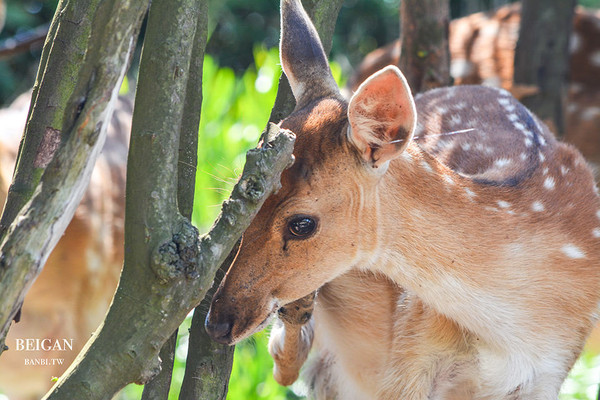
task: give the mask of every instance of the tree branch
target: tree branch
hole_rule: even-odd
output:
[[[185,218],[190,219],[193,211],[195,180],[197,160],[198,138],[198,130],[200,122],[200,113],[202,102],[202,81],[203,64],[208,30],[208,0],[201,0],[196,2],[197,8],[194,13],[196,17],[196,28],[185,94],[184,106],[182,114],[180,136],[178,162],[178,203],[179,211]],[[160,355],[162,362],[161,371],[152,381],[145,385],[143,398],[167,399],[171,384],[174,355],[176,348],[177,330],[162,348]],[[161,10],[158,14],[169,12],[169,10]]]
[[[216,400],[225,400],[227,393],[235,346],[222,345],[212,340],[208,335],[204,327],[205,320],[212,298],[220,283],[221,279],[225,274],[237,255],[242,240],[238,240],[232,251],[221,266],[211,288],[200,304],[195,310],[190,331],[189,345],[184,378],[179,398],[182,400],[191,399],[208,398]]]
[[[41,270],[46,260],[70,221],[87,185],[97,156],[104,142],[107,122],[112,112],[112,102],[116,99],[121,81],[126,71],[145,9],[144,5],[127,0],[98,3],[94,1],[62,2],[51,28],[53,43],[48,42],[44,50],[45,58],[41,65],[45,67],[38,81],[40,85],[20,153],[16,175],[3,217],[5,222],[13,222],[3,239],[0,258],[0,350],[2,351],[7,331],[27,291]],[[88,11],[92,17],[82,18]]]
[[[413,93],[417,93],[441,86],[446,86],[450,85],[449,64],[448,31],[449,23],[449,0],[403,0],[400,7],[401,29],[401,47],[400,68],[406,77]]]

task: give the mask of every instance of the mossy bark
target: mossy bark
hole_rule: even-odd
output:
[[[196,16],[196,25],[185,93],[185,97],[182,114],[178,159],[178,191],[177,196],[179,212],[187,219],[191,219],[193,209],[198,142],[198,130],[200,122],[200,113],[202,102],[202,79],[203,65],[208,29],[208,0],[200,0],[195,3],[196,10],[191,14]],[[167,399],[171,384],[173,366],[177,340],[177,329],[163,347],[160,352],[161,366],[161,372],[149,382],[144,388],[142,399]],[[168,10],[159,10],[158,14],[170,12]],[[228,379],[228,373],[221,379]],[[155,29],[154,24],[148,29]],[[162,3],[157,6],[168,6]]]
[[[0,353],[4,348],[5,337],[12,320],[22,304],[25,294],[41,270],[47,258],[68,225],[89,181],[92,169],[105,138],[107,122],[112,112],[112,102],[116,99],[120,85],[128,64],[147,4],[143,1],[125,0],[100,1],[96,0],[61,1],[44,48],[24,139],[21,145],[15,177],[9,193],[2,220],[3,228],[0,263]]]
[[[449,4],[447,0],[402,0],[400,8],[401,30],[401,38],[402,42],[400,62],[399,66],[406,78],[414,94],[438,87],[450,85],[448,36],[449,22]]]

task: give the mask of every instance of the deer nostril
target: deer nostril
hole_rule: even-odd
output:
[[[210,321],[210,313],[206,319],[205,324],[205,328],[210,337],[215,341],[222,344],[231,344],[231,333],[233,322],[229,321],[214,322]]]

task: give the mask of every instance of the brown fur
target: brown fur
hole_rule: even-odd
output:
[[[282,190],[269,198],[245,234],[240,252],[213,300],[206,327],[215,340],[232,344],[262,328],[277,309],[318,289],[313,322],[304,326],[314,329],[313,357],[307,370],[314,397],[321,399],[556,399],[560,387],[597,318],[600,295],[600,203],[590,171],[576,149],[556,141],[545,126],[505,91],[467,86],[434,90],[416,99],[417,129],[402,135],[409,144],[391,149],[388,161],[373,164],[372,152],[395,140],[415,115],[399,119],[397,129],[374,130],[381,118],[391,121],[406,111],[411,91],[395,96],[406,84],[396,68],[386,68],[369,78],[346,105],[339,95],[297,99],[301,106],[280,125],[298,134],[295,155],[299,163],[282,175]],[[311,338],[283,320],[269,344],[278,368],[294,368],[303,362]],[[317,228],[301,238],[294,234],[289,221],[311,217]],[[365,123],[350,111],[358,105],[367,106],[374,121]],[[283,30],[287,11],[301,6],[296,0],[282,0]],[[438,136],[447,129],[469,128],[468,134]],[[294,74],[295,61],[282,62],[286,74]],[[296,360],[287,345],[300,347]],[[310,37],[297,30],[296,42]]]

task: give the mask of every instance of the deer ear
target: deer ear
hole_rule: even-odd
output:
[[[350,125],[349,139],[359,151],[364,160],[376,168],[386,166],[389,161],[399,156],[408,145],[414,133],[416,122],[416,112],[414,100],[406,80],[398,68],[394,66],[389,66],[374,74],[362,83],[351,99],[348,109],[348,117]]]
[[[317,31],[303,8],[300,0],[281,0],[281,23],[280,56],[283,70],[288,79],[297,104],[297,109],[315,99],[328,96],[341,97],[338,87],[333,77],[322,45]]]

